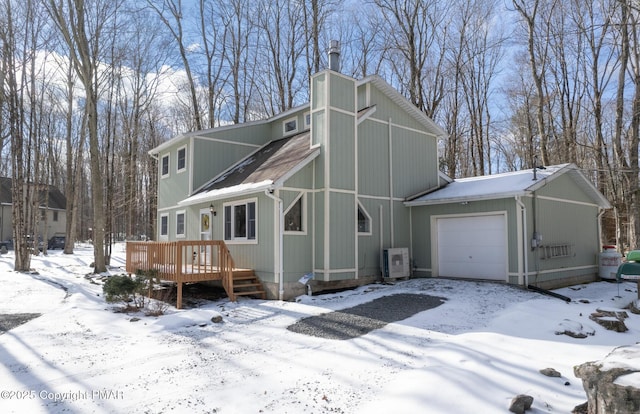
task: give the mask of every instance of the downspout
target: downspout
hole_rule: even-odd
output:
[[[604,214],[606,210],[600,207],[598,209],[599,211],[597,215],[598,222],[597,235],[598,239],[597,240],[598,252],[600,252],[602,244],[602,226],[601,221]]]
[[[538,232],[537,225],[537,210],[536,208],[537,200],[535,191],[532,191],[532,213],[533,233],[531,243],[531,249],[534,253],[535,271],[535,280],[534,282],[537,286],[539,274],[539,248],[541,237]]]
[[[392,119],[390,116],[388,123],[388,134],[389,176],[389,194],[390,208],[389,206],[390,214],[390,246],[391,248],[395,247],[394,232],[394,203],[393,168],[392,135]]]
[[[277,223],[277,234],[278,240],[275,244],[278,251],[276,256],[277,262],[274,266],[274,270],[277,276],[279,286],[278,297],[279,300],[284,300],[284,287],[283,264],[283,250],[284,228],[284,223],[282,218],[283,214],[283,201],[277,196],[273,194],[274,190],[272,189],[265,190],[265,195],[273,200],[278,205],[274,215]]]
[[[523,284],[526,287],[528,283],[528,241],[527,222],[526,207],[522,201],[521,202],[520,196],[516,196],[515,199],[521,210],[521,214],[523,226],[522,247],[523,259],[524,263],[523,276],[524,277]]]
[[[379,262],[381,274],[381,280],[383,280],[384,276],[383,253],[384,248],[383,227],[383,206],[381,203],[379,206],[379,227],[380,231],[379,240],[380,258]]]

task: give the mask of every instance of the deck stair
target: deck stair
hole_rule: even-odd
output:
[[[233,270],[233,296],[232,300],[234,300],[239,296],[249,296],[262,299],[266,299],[266,292],[262,283],[253,270]]]

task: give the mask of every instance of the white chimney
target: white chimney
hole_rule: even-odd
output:
[[[329,69],[338,72],[340,71],[340,45],[338,40],[331,40],[328,54],[329,58]]]

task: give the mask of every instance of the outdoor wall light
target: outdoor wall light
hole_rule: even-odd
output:
[[[217,213],[213,204],[211,203],[209,207],[209,209],[212,215],[215,216],[217,215]]]

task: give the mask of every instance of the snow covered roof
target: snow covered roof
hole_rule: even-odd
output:
[[[405,206],[416,206],[496,199],[527,195],[537,190],[563,174],[569,174],[579,187],[593,199],[594,203],[603,208],[611,208],[610,203],[583,174],[574,164],[560,164],[543,168],[535,171],[536,178],[534,181],[534,173],[533,169],[490,175],[457,179],[440,189],[406,202]]]
[[[310,145],[310,135],[309,131],[286,138],[272,141],[246,157],[213,179],[195,192],[195,194],[177,204],[182,205],[189,205],[238,195],[256,193],[267,189],[281,186],[285,181],[316,157],[320,152],[319,147]]]

